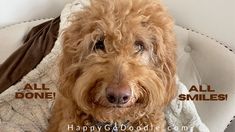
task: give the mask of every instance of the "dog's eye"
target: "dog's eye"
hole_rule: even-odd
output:
[[[95,43],[94,50],[103,50],[104,52],[105,49],[104,40],[99,40]]]
[[[145,50],[144,43],[143,41],[139,40],[135,41],[135,43],[136,53],[143,52]]]

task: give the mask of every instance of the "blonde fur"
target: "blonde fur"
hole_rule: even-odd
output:
[[[175,95],[176,90],[175,81],[176,66],[175,57],[175,37],[173,31],[173,21],[159,0],[91,0],[90,5],[86,7],[81,11],[75,13],[70,19],[72,23],[63,33],[63,52],[60,63],[60,86],[48,128],[48,132],[67,131],[67,124],[84,125],[92,125],[96,119],[101,122],[117,122],[121,123],[128,120],[132,126],[142,126],[146,125],[159,126],[161,129],[153,131],[165,131],[165,120],[163,111]],[[126,83],[131,87],[133,95],[128,103],[122,108],[115,108],[110,106],[105,97],[105,88],[111,83]],[[95,42],[104,37],[105,51],[98,50],[94,50]],[[143,41],[145,48],[143,52],[137,54],[135,42],[139,40]]]

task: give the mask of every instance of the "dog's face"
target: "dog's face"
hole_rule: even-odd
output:
[[[158,1],[152,0],[92,0],[90,6],[81,11],[74,14],[71,26],[65,30],[64,35],[63,53],[60,67],[61,77],[61,84],[60,91],[64,96],[69,98],[77,104],[78,108],[100,121],[115,121],[134,120],[140,117],[163,109],[169,102],[175,94],[175,45],[174,36],[172,32],[172,20]]]

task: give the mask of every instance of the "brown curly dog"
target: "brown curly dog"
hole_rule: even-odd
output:
[[[169,103],[174,97],[176,92],[175,75],[176,70],[175,43],[175,37],[173,31],[173,21],[159,0],[90,0],[90,4],[81,11],[74,13],[71,19],[71,26],[64,30],[63,35],[63,49],[60,64],[60,85],[49,123],[48,132],[83,131],[122,131],[150,131],[165,132],[166,124],[164,114],[164,110]]]

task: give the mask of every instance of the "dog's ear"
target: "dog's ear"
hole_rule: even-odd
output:
[[[153,53],[154,51],[153,59],[157,69],[161,69],[157,72],[161,71],[160,75],[163,81],[164,85],[166,89],[165,99],[165,103],[169,103],[175,95],[176,93],[176,82],[175,78],[176,70],[176,44],[175,35],[173,30],[174,26],[174,23],[172,19],[162,4],[158,1],[152,1],[154,2],[150,5],[146,6],[144,14],[144,15],[149,17],[147,24],[149,25],[148,29],[152,31],[153,45]]]
[[[162,42],[157,43],[154,50],[155,54],[158,54],[156,60],[157,58],[157,65],[159,65],[159,63],[161,68],[162,68],[164,84],[166,89],[165,102],[166,103],[170,103],[171,100],[175,97],[176,93],[176,44],[175,35],[173,31],[173,25],[172,21],[170,18],[169,20],[171,24],[165,26],[169,27],[164,29],[163,27],[162,38]]]
[[[79,64],[84,58],[83,56],[89,54],[90,44],[92,39],[95,39],[90,37],[93,35],[89,35],[97,28],[96,26],[96,22],[88,19],[93,19],[94,15],[91,11],[83,10],[81,11],[75,12],[74,14],[69,17],[68,16],[68,20],[71,24],[70,26],[63,30],[62,35],[62,52],[59,67],[60,75],[59,84],[60,82],[59,90],[63,95],[67,97],[71,97],[72,93],[71,93],[77,79],[81,73],[81,69],[82,69]]]
[[[156,55],[154,59],[155,59],[155,64],[158,70],[158,68],[162,69],[157,72],[161,71],[160,74],[159,74],[162,79],[164,85],[166,89],[165,99],[165,103],[168,103],[175,97],[176,93],[176,43],[175,39],[174,34],[172,31],[168,30],[169,31],[163,31],[163,37],[162,42],[156,43],[155,42],[154,50],[154,54]]]
[[[62,95],[68,98],[71,98],[72,96],[72,90],[75,84],[75,83],[81,72],[79,66],[78,68],[78,64],[81,52],[81,48],[78,48],[82,40],[80,39],[78,39],[81,33],[79,32],[81,27],[82,26],[75,25],[74,23],[74,25],[69,27],[63,31],[62,38],[62,52],[60,57],[59,70],[59,90]],[[83,37],[81,34],[81,38]]]

